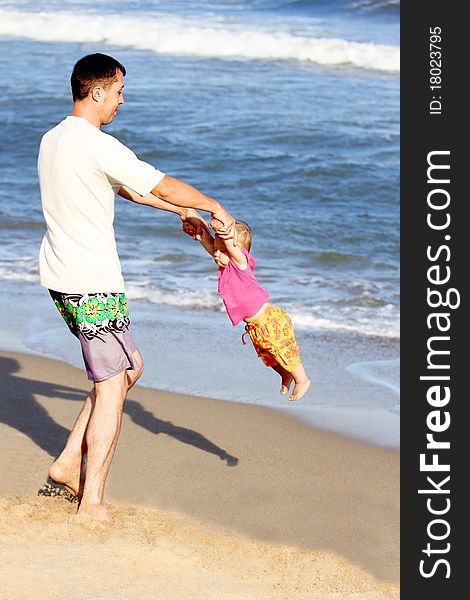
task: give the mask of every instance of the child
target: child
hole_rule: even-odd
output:
[[[244,335],[248,333],[259,356],[266,366],[273,368],[281,377],[281,395],[286,394],[293,380],[296,384],[288,400],[298,400],[307,392],[310,383],[301,361],[290,317],[285,311],[267,302],[269,294],[258,282],[254,274],[255,260],[250,254],[252,236],[250,227],[244,221],[236,221],[229,234],[216,233],[214,238],[206,229],[197,237],[207,252],[213,256],[218,268],[218,291],[224,302],[229,318],[234,326],[243,320],[246,324],[242,340],[245,345]],[[183,225],[184,231],[189,234],[193,233],[190,226]]]

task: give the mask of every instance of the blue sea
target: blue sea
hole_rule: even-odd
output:
[[[290,311],[306,367],[314,380],[313,391],[302,400],[304,410],[356,412],[381,410],[398,417],[399,295],[399,2],[391,0],[356,0],[136,1],[0,0],[0,347],[37,353],[82,365],[78,347],[56,314],[46,291],[38,285],[38,249],[45,230],[35,167],[40,137],[72,111],[69,76],[77,58],[92,52],[109,53],[126,66],[125,104],[107,131],[121,140],[141,158],[170,175],[183,179],[223,203],[233,215],[249,222],[254,232],[253,249],[259,282],[269,290],[271,301]],[[280,408],[277,377],[261,365],[252,349],[241,345],[242,326],[233,329],[218,296],[216,267],[198,244],[183,234],[177,217],[117,199],[115,229],[136,338],[147,362],[142,384],[171,390]],[[347,433],[348,418],[338,417]],[[370,431],[366,424],[360,435],[367,438]]]

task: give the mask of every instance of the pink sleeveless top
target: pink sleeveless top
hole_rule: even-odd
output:
[[[241,248],[248,261],[248,267],[244,270],[240,269],[231,259],[225,268],[219,267],[218,274],[218,293],[222,298],[229,317],[234,326],[240,323],[243,319],[248,318],[257,313],[264,303],[268,300],[269,294],[267,290],[261,287],[254,274],[254,269],[256,262],[246,249]]]

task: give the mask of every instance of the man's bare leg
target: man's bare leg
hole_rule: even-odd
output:
[[[86,431],[87,455],[87,467],[82,499],[77,513],[78,515],[100,520],[111,520],[111,516],[104,501],[104,488],[114,454],[121,428],[123,409],[128,390],[133,386],[143,371],[143,364],[140,354],[137,350],[134,355],[139,365],[139,370],[124,371],[102,382],[95,382],[95,399]]]
[[[144,369],[143,360],[139,350],[135,350],[133,353],[133,356],[139,368],[135,370],[126,370],[127,392],[131,389],[140,377],[142,374]]]
[[[49,470],[49,477],[56,482],[62,484],[75,495],[79,495],[80,491],[80,481],[83,457],[86,451],[86,445],[85,434],[93,405],[95,401],[95,390],[93,389],[85,401],[69,436],[66,445],[61,453],[51,466]]]
[[[73,427],[63,451],[50,467],[49,474],[50,478],[56,482],[62,484],[74,494],[80,496],[82,490],[81,481],[82,468],[87,446],[86,443],[86,432],[92,409],[95,402],[95,389],[93,389],[83,404],[81,411]],[[137,349],[133,354],[139,368],[135,370],[127,370],[126,375],[127,391],[133,386],[140,377],[143,371],[143,361],[140,353]]]
[[[103,520],[111,520],[110,515],[104,502],[104,489],[121,427],[123,408],[127,390],[126,371],[122,372],[101,382],[95,382],[95,402],[92,408],[86,432],[87,452],[87,462],[86,475],[82,498],[77,514]]]

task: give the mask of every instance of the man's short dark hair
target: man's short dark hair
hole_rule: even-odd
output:
[[[118,70],[123,74],[121,75],[126,76],[126,71],[125,67],[112,57],[101,53],[95,53],[82,57],[75,65],[71,77],[71,84],[73,100],[82,100],[87,97],[93,87],[99,84],[106,88],[113,83],[116,78]]]

